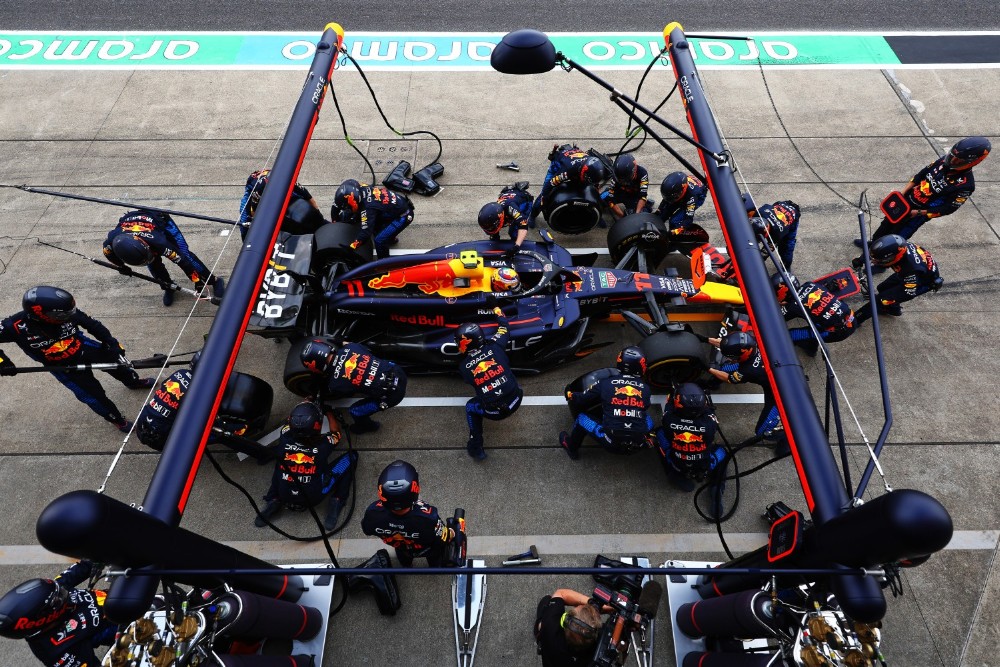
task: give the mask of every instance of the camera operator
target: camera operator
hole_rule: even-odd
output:
[[[569,589],[558,589],[550,596],[544,596],[538,604],[534,632],[543,667],[584,667],[590,664],[594,653],[594,648],[602,627],[601,613],[589,600],[588,596]]]

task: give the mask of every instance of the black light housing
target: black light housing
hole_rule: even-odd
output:
[[[556,53],[554,45],[545,33],[530,29],[522,29],[506,34],[491,54],[490,65],[500,73],[520,75],[545,73],[553,69],[556,64]]]

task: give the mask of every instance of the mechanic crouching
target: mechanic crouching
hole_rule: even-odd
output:
[[[652,419],[647,414],[651,401],[651,391],[643,379],[646,369],[646,359],[639,347],[629,346],[621,351],[617,359],[617,368],[621,374],[605,377],[581,392],[567,391],[566,398],[568,402],[582,407],[592,405],[599,400],[602,410],[602,420],[600,424],[583,411],[578,414],[572,432],[560,432],[559,441],[571,459],[577,460],[584,436],[590,434],[611,452],[623,454],[632,453],[638,449],[652,446],[651,432],[654,426]]]
[[[353,422],[349,428],[352,433],[359,434],[378,430],[381,425],[370,416],[399,404],[405,396],[407,377],[402,368],[393,362],[376,357],[367,347],[358,343],[342,342],[338,348],[321,339],[314,339],[305,345],[300,355],[303,366],[312,373],[322,375],[326,383],[324,399],[362,394],[363,398],[354,403],[349,409]]]
[[[398,235],[413,221],[414,209],[412,202],[405,196],[381,186],[368,186],[350,178],[342,184],[335,193],[334,208],[340,212],[342,221],[360,225],[360,231],[356,240],[350,244],[355,249],[372,237],[378,259],[388,258],[389,254],[389,246],[396,243]]]
[[[455,338],[459,350],[464,356],[459,365],[459,372],[464,381],[474,388],[475,394],[466,404],[466,414],[469,431],[467,451],[470,456],[481,461],[487,457],[484,447],[483,434],[483,417],[495,421],[502,420],[516,412],[522,401],[523,393],[511,368],[506,349],[510,337],[509,324],[500,308],[493,308],[498,321],[496,333],[488,340],[479,324],[471,323],[462,324],[456,331]]]
[[[718,428],[718,423],[714,407],[703,389],[695,383],[682,383],[667,397],[664,407],[661,427],[655,432],[661,462],[668,479],[676,488],[688,492],[693,491],[697,482],[703,481],[725,456],[725,449],[713,445]]]

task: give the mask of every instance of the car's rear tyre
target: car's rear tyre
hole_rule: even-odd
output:
[[[218,416],[225,422],[246,424],[247,428],[244,437],[252,438],[264,431],[272,409],[274,396],[273,388],[266,381],[246,373],[232,372],[218,410]]]
[[[661,263],[670,250],[671,243],[669,233],[665,223],[656,214],[641,212],[628,215],[615,222],[608,232],[607,245],[612,260],[616,266],[633,246],[646,253],[648,269],[652,269]],[[628,268],[636,268],[634,261]]]
[[[582,188],[568,186],[564,184],[556,187],[548,194],[543,208],[546,221],[550,229],[560,233],[570,235],[581,234],[591,230],[597,225],[601,217],[600,195],[595,187],[588,185]]]
[[[356,249],[351,249],[350,244],[357,239],[361,228],[349,224],[336,222],[322,225],[314,234],[313,271],[318,272],[324,267],[334,262],[343,262],[351,269],[373,260],[374,250],[370,239]]]
[[[696,381],[708,367],[707,360],[707,346],[695,334],[685,331],[656,332],[638,343],[646,358],[647,364],[646,380],[653,388],[662,390],[669,389],[677,383]]]

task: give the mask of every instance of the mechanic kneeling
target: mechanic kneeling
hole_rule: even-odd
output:
[[[656,432],[661,463],[669,481],[678,489],[689,492],[694,490],[696,482],[703,481],[725,456],[725,449],[713,445],[718,428],[718,423],[714,407],[703,389],[695,383],[682,383],[666,398],[661,426]]]
[[[578,460],[583,438],[589,433],[611,452],[624,454],[652,446],[651,432],[655,424],[647,414],[651,401],[651,391],[643,379],[646,369],[646,359],[639,347],[629,346],[622,350],[617,359],[617,367],[621,374],[603,378],[582,392],[566,392],[567,402],[581,406],[592,405],[599,400],[602,410],[602,422],[598,423],[583,411],[578,414],[572,432],[560,432],[559,441],[571,459]]]
[[[453,564],[447,562],[448,546],[456,537],[456,532],[448,527],[440,517],[437,508],[419,499],[420,488],[418,471],[409,463],[399,459],[389,464],[381,473],[378,479],[378,500],[369,505],[362,520],[362,530],[366,535],[379,537],[386,545],[393,547],[401,567],[411,567],[414,558],[425,557],[430,567],[439,567]]]
[[[349,428],[352,433],[359,434],[378,430],[381,424],[371,419],[371,415],[399,404],[405,396],[407,377],[402,368],[393,362],[376,357],[367,347],[358,343],[343,342],[336,348],[325,340],[315,339],[305,345],[300,354],[302,365],[311,372],[322,375],[326,382],[326,398],[343,397],[359,394],[365,396],[348,409],[354,421]]]

